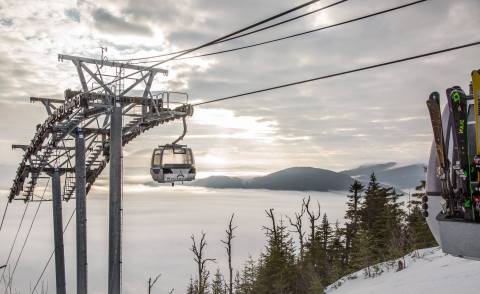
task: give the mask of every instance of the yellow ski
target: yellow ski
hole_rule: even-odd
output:
[[[480,73],[477,69],[472,72],[472,83],[474,103],[475,115],[475,132],[476,130],[475,136],[476,140],[475,144],[476,148],[476,155],[480,155],[480,146],[479,142],[480,133],[479,135],[480,129],[479,109],[480,81]]]
[[[476,155],[473,160],[473,166],[476,171],[476,186],[473,191],[473,218],[475,221],[475,210],[480,211],[480,116],[479,118],[480,112],[480,106],[479,102],[480,96],[480,70],[474,70],[471,75],[472,79],[472,93],[474,101],[475,117],[475,137]]]

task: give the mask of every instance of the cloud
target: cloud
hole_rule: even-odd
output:
[[[65,10],[65,15],[72,20],[78,23],[80,22],[80,14],[79,10],[74,8],[70,8]]]
[[[2,26],[11,27],[13,24],[13,19],[9,18],[3,19],[4,18],[0,18],[0,25]]]
[[[458,84],[467,89],[470,73],[480,49],[471,48],[434,57],[226,101],[197,108],[189,124],[189,130],[184,142],[193,148],[200,163],[199,170],[208,172],[221,170],[267,172],[294,165],[302,165],[344,170],[365,162],[396,161],[403,163],[426,161],[431,132],[424,103],[430,92]],[[29,95],[59,96],[65,88],[79,87],[74,68],[70,63],[56,63],[56,53],[99,57],[99,45],[109,47],[108,58],[155,55],[192,47],[293,6],[290,2],[248,0],[229,2],[217,0],[162,1],[162,5],[147,0],[87,1],[76,5],[56,3],[47,7],[39,1],[20,11],[8,7],[0,12],[0,19],[11,19],[14,25],[10,27],[2,26],[5,32],[0,37],[0,63],[3,67],[0,79],[1,101],[27,101]],[[169,70],[169,77],[158,77],[153,89],[187,91],[192,101],[211,99],[304,79],[450,46],[469,41],[480,21],[468,13],[480,10],[480,2],[473,0],[458,2],[440,0],[435,2],[427,2],[385,15],[278,43],[210,57],[171,62],[161,65]],[[311,29],[398,5],[399,1],[366,0],[361,3],[349,2],[262,33],[203,49],[199,53],[221,50]],[[181,124],[176,122],[148,131],[126,147],[125,165],[132,173],[143,174],[148,169],[151,148],[171,141],[181,133]],[[0,115],[10,111],[30,118],[8,133],[8,139],[19,143],[30,140],[31,130],[44,113],[31,105],[17,109],[0,110]],[[4,115],[5,126],[16,125],[15,117]],[[224,159],[215,163],[208,159],[216,156]],[[77,11],[81,22],[76,22]],[[458,15],[465,15],[460,22]]]
[[[94,25],[98,30],[114,34],[118,33],[122,34],[135,35],[149,36],[153,36],[153,33],[150,27],[137,23],[129,22],[123,18],[115,16],[105,9],[101,8],[98,8],[93,11],[92,17],[93,15]]]

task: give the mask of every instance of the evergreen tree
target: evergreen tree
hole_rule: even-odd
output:
[[[261,254],[261,261],[258,268],[257,274],[257,278],[254,285],[254,293],[263,294],[294,293],[296,284],[295,271],[295,259],[293,241],[288,231],[281,220],[278,225],[272,209],[266,212],[271,222],[271,226],[265,228],[266,234],[268,241],[265,253]]]
[[[319,240],[321,245],[324,252],[327,252],[328,247],[330,242],[332,233],[332,229],[328,220],[327,214],[325,213],[324,213],[321,224],[319,228]]]
[[[359,221],[360,217],[360,204],[361,194],[364,190],[364,185],[360,182],[358,180],[354,180],[348,191],[353,194],[347,195],[347,208],[346,212],[345,217],[346,222],[350,224],[353,228],[355,230]]]
[[[370,253],[369,256],[374,258],[373,262],[379,262],[385,260],[388,255],[388,247],[391,235],[389,229],[389,214],[387,205],[388,203],[388,196],[387,189],[381,187],[376,178],[375,174],[372,173],[364,198],[361,209],[361,224],[366,235],[364,239],[368,240]]]
[[[338,277],[343,275],[346,271],[347,266],[344,257],[344,252],[345,250],[343,237],[345,233],[343,229],[340,226],[340,222],[339,224],[338,219],[334,227],[332,235],[331,240],[327,249],[328,260],[329,268],[329,282],[335,281]]]
[[[405,232],[405,225],[404,225],[406,214],[405,216],[404,203],[399,201],[400,194],[396,193],[395,189],[391,188],[384,188],[386,194],[387,200],[386,213],[387,211],[387,227],[390,234],[390,241],[388,245],[388,255],[385,257],[388,259],[397,258],[403,256],[407,249],[407,244]]]
[[[316,276],[314,276],[313,281],[312,279],[310,287],[308,291],[309,292],[298,292],[301,293],[306,293],[313,294],[324,293],[324,287],[322,284],[320,277]]]
[[[187,289],[187,294],[197,294],[198,292],[195,288],[193,279],[191,277],[188,288]],[[196,282],[195,283],[196,285]]]
[[[437,243],[432,234],[422,213],[421,204],[422,203],[420,199],[426,195],[425,190],[425,181],[421,181],[419,186],[416,187],[416,193],[412,194],[413,199],[409,203],[409,214],[407,217],[407,227],[406,232],[408,244],[408,250],[414,250],[428,247],[437,246]]]
[[[357,238],[358,250],[353,252],[352,253],[351,261],[350,262],[349,267],[351,271],[356,271],[374,264],[375,260],[372,251],[369,247],[371,243],[370,237],[366,230],[361,227],[359,227],[356,238]],[[370,276],[370,271],[367,267],[367,275]]]
[[[241,275],[238,271],[235,278],[235,294],[254,294],[253,289],[257,276],[257,266],[255,262],[251,256],[246,262],[243,269]]]
[[[357,179],[352,184],[349,189],[349,192],[352,194],[347,195],[347,208],[345,216],[345,258],[345,264],[349,265],[351,256],[354,251],[358,250],[358,245],[356,244],[358,227],[358,223],[360,222],[360,208],[361,204],[360,200],[362,196],[361,194],[364,190],[364,185],[360,183]]]
[[[218,268],[214,276],[213,280],[211,284],[211,294],[226,294],[227,292],[226,285],[225,287],[225,282],[224,278],[219,269]]]

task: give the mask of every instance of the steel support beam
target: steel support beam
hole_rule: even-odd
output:
[[[83,91],[86,92],[88,91],[88,86],[79,61],[77,60],[72,60],[77,70],[77,72],[80,82],[82,86]]]
[[[138,79],[133,83],[126,89],[121,92],[119,96],[123,96],[124,95],[134,88],[143,81],[149,76],[154,75],[149,73],[150,74],[145,75]]]
[[[115,101],[113,106],[111,115],[110,138],[110,156],[109,201],[109,253],[108,276],[108,294],[120,294],[121,256],[121,234],[122,186],[122,108],[120,102]]]
[[[66,294],[65,273],[64,245],[63,240],[63,232],[62,209],[62,202],[60,177],[60,173],[57,169],[52,174],[52,184],[53,216],[54,236],[55,258],[56,284],[56,294]]]
[[[100,79],[97,75],[98,74],[93,73],[85,64],[81,63],[80,65],[99,85],[100,86],[105,90],[105,92],[113,96],[115,95],[109,87],[105,84],[103,80]]]
[[[142,99],[146,99],[150,97],[148,96],[151,95],[150,89],[154,79],[155,74],[153,73],[151,73],[145,87]],[[142,116],[145,117],[147,113],[147,105],[144,103],[142,103]]]
[[[75,56],[60,54],[58,56],[59,61],[68,60],[74,61],[78,61],[82,63],[86,63],[98,65],[104,65],[112,67],[124,68],[129,69],[140,71],[158,72],[166,75],[168,74],[168,70],[153,67],[145,66],[134,65],[126,63],[122,63],[113,61],[105,60],[101,60],[89,58]]]
[[[75,148],[76,146],[75,157],[75,174],[76,208],[76,248],[77,270],[77,294],[87,294],[88,287],[87,278],[87,239],[86,216],[86,176],[85,153],[85,135],[83,129],[79,128],[76,133]]]
[[[30,102],[44,102],[60,104],[64,104],[66,101],[62,99],[47,98],[43,97],[30,97]]]

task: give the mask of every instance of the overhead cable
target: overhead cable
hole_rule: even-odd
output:
[[[321,0],[312,0],[285,11],[277,14],[273,16],[257,22],[253,24],[228,34],[209,42],[191,49],[167,59],[160,62],[154,64],[144,69],[135,71],[122,77],[117,78],[100,86],[95,87],[87,91],[78,94],[89,93],[109,85],[116,83],[121,80],[128,78],[145,70],[151,69],[159,65],[167,62],[190,53],[203,48],[211,45],[222,40],[229,38],[249,30],[253,28],[261,25],[270,21],[288,14],[305,7],[320,1]]]
[[[398,10],[425,2],[430,0],[419,0],[405,4],[373,13],[359,17],[354,18],[334,24],[310,30],[303,32],[290,35],[283,37],[261,42],[234,48],[207,53],[198,55],[177,58],[174,60],[179,60],[195,58],[210,56],[225,53],[236,51],[268,44],[288,39],[305,35],[339,26],[347,24],[366,19]],[[149,61],[140,61],[132,64],[139,64],[157,62],[160,60],[151,60]]]
[[[7,294],[8,288],[9,287],[10,287],[12,282],[18,265],[23,253],[27,243],[34,224],[36,220],[40,207],[44,199],[45,194],[49,184],[50,178],[49,178],[45,186],[44,190],[40,199],[33,217],[26,236],[21,249],[17,258],[12,272],[8,280],[4,294]]]
[[[26,214],[28,208],[30,203],[30,201],[28,201],[25,206],[22,216],[20,220],[19,225],[15,234],[15,236],[9,251],[5,264],[8,265],[13,251],[15,245],[21,228]],[[7,267],[4,267],[2,273],[2,278],[3,278]]]
[[[0,232],[3,226],[4,221],[6,216],[7,211],[10,201],[7,201],[6,204],[3,215],[2,216],[1,222],[0,225]]]
[[[278,26],[304,17],[327,9],[348,1],[349,0],[340,0],[342,1],[335,2],[331,4],[318,8],[306,13],[301,14],[297,16],[275,23],[258,29],[254,30],[241,34],[219,41],[211,45],[215,45],[236,39],[256,33]],[[191,49],[185,49],[179,51],[150,56],[126,59],[116,59],[111,61],[133,61],[151,59],[155,58],[168,56],[185,52]]]
[[[51,261],[55,252],[55,250],[53,250],[50,255],[47,261],[42,270],[40,275],[36,281],[36,282],[30,294],[34,294],[37,292],[35,292],[41,281],[45,273],[47,268]],[[75,214],[76,210],[76,208],[74,208],[64,228],[63,233],[64,234],[68,227]]]
[[[225,97],[213,99],[193,104],[193,106],[197,106],[241,97],[258,93],[265,92],[278,89],[311,82],[315,81],[322,80],[353,73],[363,71],[395,64],[431,56],[444,53],[458,50],[466,48],[480,45],[480,40],[475,42],[469,43],[448,48],[434,51],[404,58],[394,60],[376,64],[339,72],[325,75],[304,80],[289,83],[252,91]]]

